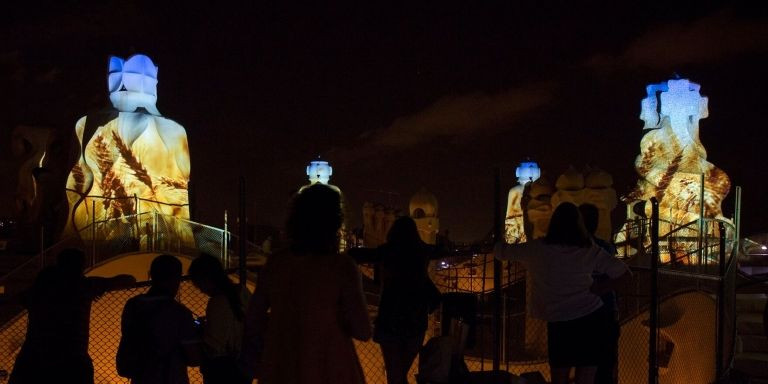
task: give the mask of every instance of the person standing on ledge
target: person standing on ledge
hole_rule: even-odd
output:
[[[508,244],[502,241],[495,245],[495,257],[501,260],[513,260],[522,262],[528,270],[533,281],[529,310],[532,316],[547,321],[548,341],[548,357],[553,384],[568,384],[571,367],[576,367],[576,384],[592,384],[595,378],[596,368],[610,346],[609,338],[606,332],[613,320],[613,309],[603,304],[600,296],[622,283],[632,275],[624,263],[614,258],[592,241],[584,226],[579,210],[574,204],[565,202],[556,207],[551,219],[546,237],[519,244]],[[601,282],[594,281],[591,275],[595,272],[607,274],[608,279]]]

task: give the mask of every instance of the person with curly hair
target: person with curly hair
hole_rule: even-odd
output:
[[[256,288],[249,305],[246,317],[245,363],[262,384],[323,384],[338,383],[353,384],[366,382],[352,339],[367,340],[371,337],[371,327],[360,273],[351,257],[338,253],[339,233],[343,220],[339,193],[322,184],[316,184],[304,189],[294,197],[286,226],[291,249],[273,254],[259,275]]]

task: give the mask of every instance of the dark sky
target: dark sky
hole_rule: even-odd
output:
[[[743,234],[768,231],[768,205],[762,199],[767,193],[765,109],[768,89],[768,9],[734,2],[725,8],[717,2],[610,2],[427,2],[396,8],[362,3],[353,6],[309,7],[254,4],[243,7],[158,1],[40,1],[4,6],[0,21],[0,139],[3,176],[2,203],[4,215],[12,203],[14,161],[8,153],[11,129],[17,125],[47,126],[69,132],[79,117],[108,105],[106,77],[108,55],[148,54],[159,68],[158,107],[161,113],[187,128],[199,220],[221,227],[224,208],[236,213],[239,174],[247,181],[249,211],[253,222],[281,225],[289,193],[306,182],[305,165],[319,154],[335,168],[331,181],[345,192],[355,224],[360,222],[362,201],[377,200],[405,209],[410,196],[424,186],[439,199],[441,225],[455,240],[479,239],[491,229],[493,214],[493,168],[500,167],[504,192],[515,183],[514,168],[529,156],[554,178],[569,167],[597,166],[613,174],[616,192],[624,194],[636,183],[633,162],[638,154],[643,122],[638,118],[645,85],[664,81],[677,74],[701,85],[701,93],[709,98],[710,116],[700,122],[700,136],[711,162],[729,173],[733,185],[743,185]],[[733,213],[733,192],[722,206],[727,216]]]

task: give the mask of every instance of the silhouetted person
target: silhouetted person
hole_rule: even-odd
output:
[[[9,382],[15,384],[60,382],[75,383],[94,383],[93,364],[88,352],[90,312],[92,301],[103,295],[106,291],[130,287],[136,281],[131,275],[120,275],[109,278],[84,276],[85,256],[80,249],[65,249],[58,254],[56,264],[41,270],[31,288],[22,294],[21,300],[28,312],[28,323],[25,341],[17,357]]]
[[[763,317],[764,335],[764,336],[768,338],[768,301],[767,301],[764,307]]]
[[[616,299],[616,293],[612,290],[600,296],[605,306],[613,310],[613,320],[610,325],[603,331],[610,344],[597,368],[595,379],[595,384],[613,384],[617,383],[618,377],[617,373],[618,365],[618,344],[620,332],[620,326],[618,322],[618,309]],[[603,239],[599,238],[595,235],[599,222],[599,212],[597,206],[590,204],[580,204],[579,209],[584,222],[585,228],[594,242],[612,256],[616,256],[616,246]],[[596,282],[602,282],[610,279],[607,274],[597,273],[592,276]]]
[[[368,312],[362,289],[361,277],[356,265],[350,256],[338,254],[339,233],[343,220],[339,193],[322,184],[316,184],[304,189],[294,197],[286,227],[291,250],[270,256],[264,269],[259,275],[256,288],[248,308],[246,322],[245,361],[257,376],[260,384],[331,383],[357,384],[366,382],[352,339],[367,340],[372,336]]]
[[[395,220],[387,235],[387,243],[375,249],[352,248],[349,252],[352,257],[359,261],[373,262],[378,263],[381,280],[381,297],[374,329],[374,341],[380,344],[384,360],[388,384],[407,384],[407,374],[422,345],[427,327],[428,314],[438,307],[440,297],[440,293],[429,278],[427,271],[429,256],[436,251],[421,240],[416,224],[412,218],[405,216]]]
[[[182,304],[175,300],[180,284],[182,272],[181,262],[174,256],[164,254],[158,256],[152,261],[150,269],[151,286],[147,292],[134,297],[128,300],[123,310],[121,328],[122,334],[116,361],[119,375],[131,378],[133,384],[188,384],[187,366],[198,366],[200,361],[200,341],[191,311]]]
[[[243,336],[245,309],[250,295],[247,290],[232,282],[217,258],[207,254],[202,254],[193,260],[189,268],[189,274],[194,285],[203,293],[209,297],[202,326],[203,359],[201,363],[201,371],[205,384],[227,383],[232,384],[251,382],[242,371],[238,364],[240,355]]]
[[[532,289],[529,310],[532,316],[547,321],[548,341],[548,356],[553,384],[568,384],[571,367],[576,367],[576,384],[593,384],[596,369],[610,344],[605,331],[613,321],[613,309],[604,305],[599,296],[631,276],[628,267],[622,262],[614,258],[592,241],[584,226],[578,208],[568,202],[558,205],[551,218],[548,233],[544,238],[516,244],[497,243],[495,251],[496,257],[502,260],[517,260],[526,265],[532,279]],[[594,272],[605,273],[611,278],[603,282],[596,282],[591,278]]]

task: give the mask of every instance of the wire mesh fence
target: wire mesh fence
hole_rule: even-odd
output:
[[[637,247],[635,254],[624,258],[634,272],[631,283],[619,291],[617,300],[621,327],[618,374],[620,383],[645,383],[649,374],[649,307],[652,294],[660,298],[656,357],[660,376],[693,383],[713,382],[719,367],[727,367],[733,352],[735,270],[731,259],[733,240],[727,240],[724,245],[714,242],[720,235],[713,224],[704,236],[689,232],[684,236],[662,238],[662,244],[670,250],[670,243],[679,245],[684,241],[703,246],[663,260],[658,272],[658,290],[654,292],[650,284],[653,271],[649,267],[650,256],[644,245]],[[176,219],[146,216],[135,220],[145,224],[138,226],[128,220],[104,222],[95,238],[108,237],[110,241],[84,241],[83,248],[89,250],[92,263],[98,264],[118,253],[156,251],[196,254],[202,250],[221,257],[226,266],[236,265],[236,244],[226,231]],[[491,254],[469,252],[462,255],[432,261],[430,275],[442,293],[466,294],[475,298],[475,310],[469,322],[473,324],[464,352],[464,359],[470,371],[489,370],[493,367],[494,335],[494,262]],[[546,340],[546,324],[528,315],[526,305],[531,288],[524,265],[514,262],[504,262],[501,271],[501,368],[515,374],[538,371],[548,380]],[[131,297],[144,291],[144,285],[129,290],[109,292],[92,305],[89,350],[94,361],[96,383],[119,383],[128,381],[116,376],[114,356],[119,338],[120,315],[124,304]],[[0,370],[11,370],[15,356],[24,339],[26,318],[23,311],[0,328]],[[368,383],[386,383],[386,376],[379,344],[369,341],[354,343]],[[180,289],[179,300],[198,315],[203,315],[207,298],[185,281]],[[456,316],[444,308],[431,316],[425,339],[450,332],[450,316]],[[25,273],[33,275],[59,248],[53,248],[29,262]],[[367,284],[371,318],[375,317],[377,308],[375,284]],[[372,280],[375,274],[370,266],[361,266],[362,274]],[[418,357],[410,369],[409,380],[414,383],[418,365]],[[189,369],[192,383],[202,382],[197,369]],[[258,252],[253,246],[248,253]],[[146,232],[133,230],[144,227]],[[178,233],[193,235],[186,238]]]
[[[120,337],[120,321],[123,307],[129,298],[145,292],[148,287],[146,284],[138,284],[133,288],[108,292],[93,303],[91,309],[89,343],[89,353],[93,361],[95,383],[129,383],[128,379],[118,376],[115,367],[115,357]],[[0,328],[0,371],[11,372],[17,355],[25,338],[27,319],[26,312],[22,312],[13,319]],[[382,357],[379,345],[372,341],[362,342],[356,341],[355,346],[368,383],[386,383],[386,376]],[[183,281],[180,287],[177,299],[186,306],[197,316],[203,316],[208,299],[187,281]],[[202,378],[198,368],[189,368],[190,384],[202,383]],[[414,378],[417,368],[417,362],[413,363],[409,377]],[[370,308],[375,312],[376,308]]]
[[[202,252],[218,257],[226,268],[236,268],[239,260],[240,246],[239,238],[228,231],[176,217],[163,215],[153,211],[101,221],[95,221],[76,235],[65,238],[31,258],[7,274],[0,278],[0,286],[4,287],[6,295],[12,296],[22,291],[41,268],[55,262],[55,257],[61,250],[71,247],[82,249],[87,254],[87,267],[93,267],[118,255],[145,252],[197,255]],[[259,246],[246,242],[244,253],[249,264],[265,260]]]
[[[64,239],[31,258],[0,279],[4,297],[9,298],[15,297],[28,287],[42,268],[55,262],[54,258],[63,249],[73,247],[86,251],[88,267],[96,267],[106,263],[118,255],[170,253],[176,254],[197,255],[204,252],[218,257],[226,268],[238,265],[240,254],[246,254],[246,260],[264,260],[260,248],[250,243],[245,243],[246,249],[241,253],[239,239],[228,231],[152,211],[93,222],[76,235]],[[119,317],[123,305],[128,298],[141,292],[143,288],[137,287],[134,292],[115,291],[109,293],[93,304],[91,315],[91,337],[90,344],[98,382],[122,382],[108,369],[99,369],[114,365],[114,352],[119,334]],[[21,306],[10,300],[0,307],[0,330],[3,336],[0,340],[0,371],[9,372],[19,348],[23,342],[26,325],[26,316]],[[189,307],[199,314],[204,310],[205,300],[188,291],[185,284],[180,292],[182,302],[190,298]],[[200,376],[193,372],[193,377]]]
[[[443,293],[463,293],[475,295],[477,300],[475,319],[473,319],[464,355],[466,364],[471,371],[490,370],[493,364],[494,334],[494,305],[493,301],[494,281],[494,258],[492,254],[484,253],[471,253],[467,255],[441,259],[433,262],[431,272],[433,280]],[[530,316],[526,309],[526,296],[530,291],[530,280],[525,278],[527,273],[523,265],[517,262],[503,263],[501,274],[501,359],[500,368],[515,374],[538,371],[548,378],[546,342],[546,323]],[[448,328],[441,325],[451,319],[442,317],[449,316],[444,307],[442,313],[436,316],[435,336]]]
[[[93,361],[95,383],[129,383],[128,379],[118,376],[115,367],[115,356],[120,338],[120,321],[123,308],[129,298],[145,292],[149,286],[145,284],[137,284],[134,288],[108,292],[93,302],[91,309],[88,352]],[[16,357],[24,340],[27,323],[27,312],[22,312],[0,329],[0,370],[11,372]],[[207,297],[199,292],[189,281],[184,281],[179,288],[178,300],[198,316],[203,316],[207,302]],[[197,368],[189,368],[190,383],[202,383],[202,379]]]
[[[658,270],[654,272],[651,261],[653,256],[650,242],[641,239],[650,239],[647,221],[626,231],[635,240],[624,243],[624,261],[629,264],[634,274],[631,283],[619,292],[619,313],[622,326],[619,350],[619,383],[646,383],[655,368],[650,362],[653,356],[658,367],[659,380],[676,382],[707,383],[716,381],[730,365],[735,335],[735,291],[736,269],[733,256],[736,252],[734,228],[730,223],[707,219],[676,228],[662,222],[659,229],[661,233],[658,244]],[[655,329],[651,315],[653,297],[659,298]],[[654,354],[650,354],[652,330],[656,333]],[[652,285],[654,274],[657,284]]]

